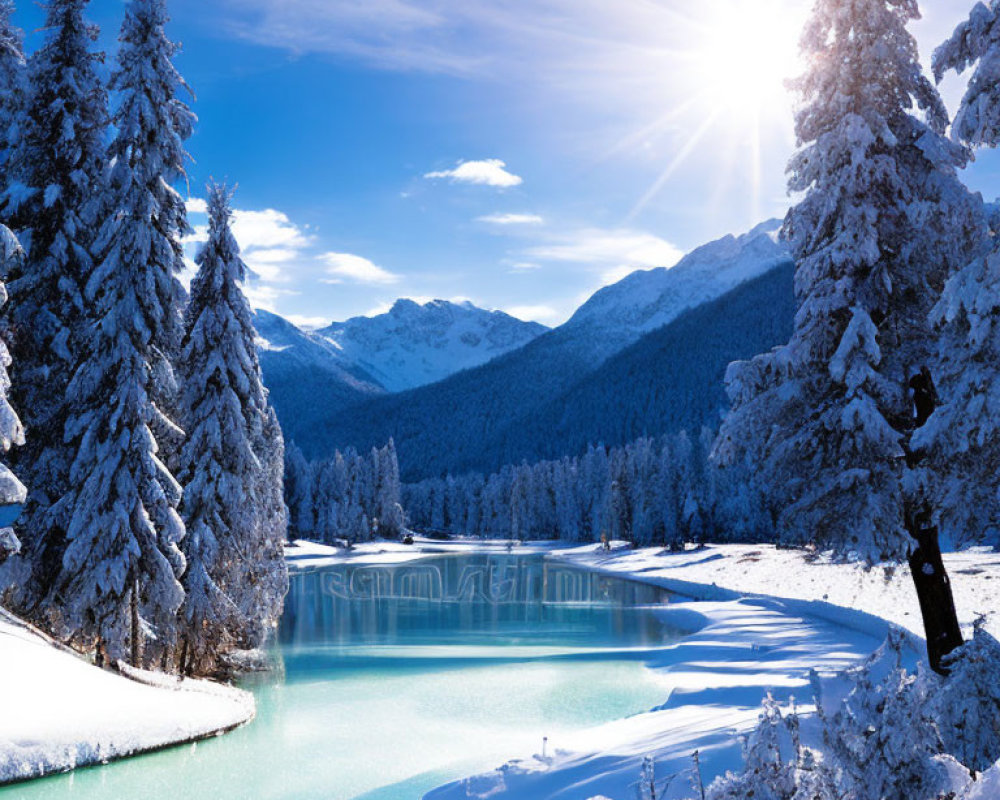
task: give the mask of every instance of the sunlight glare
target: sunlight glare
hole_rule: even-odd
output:
[[[696,73],[707,101],[714,106],[724,108],[736,115],[749,114],[758,119],[788,107],[792,101],[784,82],[799,72],[798,40],[802,24],[802,17],[781,0],[762,0],[750,3],[744,0],[708,3],[702,32],[703,40],[696,49]]]

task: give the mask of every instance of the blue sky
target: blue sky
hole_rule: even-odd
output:
[[[593,291],[634,269],[673,264],[682,253],[719,235],[741,232],[785,210],[784,165],[792,149],[790,102],[780,78],[793,71],[797,30],[810,4],[801,0],[478,0],[173,0],[170,34],[185,46],[176,63],[197,94],[198,131],[191,141],[190,187],[196,199],[210,176],[239,183],[237,232],[258,278],[252,289],[255,302],[301,322],[317,323],[385,309],[397,296],[461,298],[550,324],[561,322]],[[971,7],[971,0],[937,0],[914,29],[925,57]],[[120,0],[92,0],[90,17],[103,27],[102,46],[113,50],[123,5]],[[966,176],[988,199],[1000,194],[1000,159],[984,153]],[[16,18],[29,32],[39,28],[40,10],[23,0]],[[952,108],[962,82],[951,78],[943,88]],[[205,223],[194,201],[192,224]]]

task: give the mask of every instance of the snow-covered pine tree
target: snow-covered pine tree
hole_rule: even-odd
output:
[[[946,750],[970,770],[983,773],[1000,760],[1000,642],[985,630],[984,619],[977,621],[974,638],[944,659],[950,674],[944,677],[925,674],[924,679],[934,684],[926,693],[929,697],[928,713],[936,722]]]
[[[925,452],[943,532],[958,546],[979,541],[1000,544],[1000,479],[994,466],[1000,458],[1000,321],[1000,245],[995,243],[991,251],[978,256],[949,280],[931,319],[939,330],[939,366],[936,383],[942,404],[914,437],[914,446]],[[934,53],[933,68],[939,81],[948,70],[962,71],[976,66],[952,128],[953,137],[974,148],[996,148],[1000,142],[1000,3],[977,4],[966,22]]]
[[[943,137],[948,120],[940,97],[920,69],[916,46],[905,25],[919,15],[915,0],[818,0],[802,40],[809,69],[796,84],[805,101],[795,118],[799,149],[790,163],[790,189],[805,194],[786,219],[784,232],[796,261],[797,313],[792,341],[772,352],[732,366],[726,377],[733,405],[716,445],[716,457],[729,463],[748,450],[762,478],[762,489],[779,498],[783,539],[817,542],[872,561],[903,558],[911,544],[904,524],[903,447],[912,416],[907,383],[926,363],[932,339],[925,320],[948,275],[967,261],[983,239],[981,201],[962,188],[955,171],[966,162],[966,150]],[[910,113],[915,105],[923,112],[923,120]]]
[[[164,411],[176,405],[176,384],[169,356],[177,351],[181,336],[181,288],[177,276],[182,267],[181,236],[188,230],[184,200],[170,185],[184,174],[185,151],[182,143],[192,132],[194,116],[177,96],[183,82],[170,61],[177,48],[165,35],[166,11],[164,0],[131,0],[125,8],[117,66],[109,87],[121,98],[114,119],[117,134],[109,150],[113,164],[108,203],[96,245],[97,263],[85,286],[94,321],[68,392],[75,413],[67,420],[66,435],[76,454],[70,473],[70,490],[58,503],[69,515],[67,545],[57,586],[66,629],[79,645],[100,647],[112,660],[127,657],[134,663],[161,657],[173,646],[183,591],[178,579],[185,569],[179,545],[185,530],[177,511],[182,491],[165,465],[160,442],[180,432]]]
[[[744,771],[738,774],[728,773],[719,777],[708,787],[707,796],[710,800],[741,800],[750,797],[766,800],[790,800],[794,792],[795,782],[793,764],[787,764],[781,750],[781,737],[784,724],[778,704],[769,695],[764,702],[757,727],[743,739]]]
[[[8,401],[8,397],[11,384],[7,372],[11,359],[5,344],[0,339],[0,451],[6,453],[14,446],[24,445],[23,428],[17,415]],[[0,504],[19,504],[25,502],[27,490],[6,465],[0,464]],[[0,264],[6,273],[11,262],[23,258],[23,250],[13,233],[4,226],[0,225]],[[20,542],[11,528],[0,528],[0,564],[7,556],[20,550]],[[6,290],[0,282],[0,307],[6,302]]]
[[[285,482],[286,501],[289,511],[289,526],[298,537],[306,538],[314,531],[315,511],[313,497],[313,484],[312,465],[306,459],[301,450],[293,441],[286,446],[286,459]]]
[[[404,527],[404,518],[401,502],[401,489],[398,462],[394,441],[390,438],[389,443],[374,454],[376,480],[374,513],[379,521],[379,529],[382,536],[397,537]]]
[[[27,507],[17,526],[23,547],[13,603],[27,615],[41,622],[45,612],[43,607],[64,552],[66,520],[53,514],[51,507],[68,489],[68,473],[74,450],[64,442],[63,432],[72,399],[65,395],[74,369],[87,311],[82,289],[93,268],[93,240],[100,204],[106,197],[107,154],[105,137],[108,123],[107,95],[97,70],[104,54],[91,51],[99,31],[83,17],[88,0],[51,0],[46,6],[45,40],[29,59],[23,128],[11,168],[18,184],[8,192],[7,212],[26,244],[27,256],[8,276],[10,301],[3,312],[14,363],[12,400],[21,413],[28,434],[26,446],[13,455],[12,464],[30,489]]]
[[[0,0],[0,121],[0,196],[0,205],[13,179],[10,169],[12,153],[20,140],[24,108],[24,89],[26,60],[23,49],[23,32],[12,23],[14,4],[11,0]]]
[[[270,404],[266,408],[264,422],[254,446],[260,466],[257,495],[256,555],[249,565],[245,578],[247,583],[237,595],[243,618],[248,621],[241,633],[241,646],[252,648],[260,647],[268,635],[277,625],[283,609],[289,583],[284,547],[288,532],[287,509],[284,502],[284,439],[275,409]],[[256,359],[256,351],[253,345],[255,333],[249,344],[249,351]],[[259,364],[256,376],[261,381]]]
[[[286,526],[282,479],[284,452],[282,437],[262,383],[250,306],[241,288],[247,273],[231,229],[231,193],[225,186],[213,185],[208,188],[209,238],[196,257],[199,271],[192,282],[178,370],[181,381],[181,419],[188,435],[180,453],[178,477],[185,489],[182,510],[188,534],[182,546],[188,567],[183,580],[186,595],[182,611],[185,659],[184,670],[190,673],[207,673],[217,667],[228,646],[256,647],[279,614],[287,585],[282,547]]]
[[[903,633],[893,629],[884,644],[864,664],[846,673],[851,688],[833,716],[823,715],[826,760],[834,772],[841,797],[857,800],[876,797],[882,800],[913,800],[917,798],[938,798],[938,792],[950,789],[950,762],[943,754],[943,748],[936,726],[930,717],[915,678],[907,673],[902,664]]]

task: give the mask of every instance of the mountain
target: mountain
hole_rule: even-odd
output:
[[[717,298],[744,282],[756,277],[789,260],[787,248],[778,240],[782,221],[775,219],[761,224],[742,236],[729,235],[693,250],[673,267],[634,272],[617,283],[599,290],[559,329],[562,335],[587,351],[591,358],[604,359],[637,341],[644,335],[669,323],[685,311]]]
[[[776,241],[777,223],[768,223],[741,237],[727,237],[691,253],[672,269],[640,272],[598,293],[564,325],[487,364],[418,389],[364,401],[326,419],[310,440],[298,442],[311,458],[348,446],[367,448],[394,436],[406,480],[473,470],[489,470],[524,459],[556,457],[580,450],[581,443],[635,434],[656,435],[683,421],[685,428],[716,420],[724,403],[721,379],[727,362],[763,351],[787,338],[793,312],[790,258]],[[670,416],[685,405],[692,408],[675,421]],[[733,294],[717,308],[705,306]]]
[[[500,311],[487,311],[468,302],[456,303],[437,299],[422,305],[407,299],[399,299],[387,313],[372,317],[357,317],[316,332],[349,362],[372,376],[389,392],[398,392],[439,381],[458,371],[476,367],[510,351],[518,349],[548,330],[542,324],[522,321]]]
[[[257,310],[254,314],[254,323],[258,334],[257,345],[265,384],[268,388],[287,441],[307,440],[319,424],[332,413],[385,393],[385,389],[371,376],[343,359],[327,345],[301,330],[283,318],[267,311]]]
[[[483,364],[493,358],[522,346],[549,329],[537,323],[525,322],[498,311],[488,311],[467,303],[452,303],[438,299],[422,305],[402,298],[386,313],[371,318],[359,317],[313,332],[304,331],[278,315],[260,309],[255,312],[258,346],[265,383],[270,391],[287,440],[302,443],[314,440],[318,426],[331,416],[371,398],[441,380],[458,371]]]

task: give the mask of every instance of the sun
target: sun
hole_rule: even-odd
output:
[[[685,9],[679,24],[674,26],[663,57],[669,65],[664,84],[671,99],[664,115],[642,132],[680,128],[686,131],[661,174],[634,206],[629,218],[634,218],[696,151],[710,150],[717,154],[718,173],[723,183],[719,191],[724,192],[737,175],[747,175],[750,185],[749,212],[753,217],[761,212],[761,178],[762,150],[777,141],[787,144],[794,142],[792,128],[794,98],[787,82],[803,73],[799,42],[809,5],[801,0],[700,0]]]
[[[705,101],[722,109],[723,113],[738,114],[751,111],[758,115],[790,106],[791,100],[786,83],[801,71],[798,43],[803,20],[800,10],[781,0],[732,1],[712,0],[705,4],[704,18],[697,27],[699,35],[692,48],[692,75],[703,92]]]

